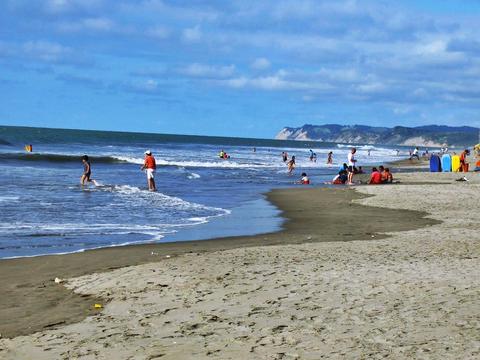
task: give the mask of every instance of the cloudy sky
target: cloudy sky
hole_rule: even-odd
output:
[[[259,137],[271,138],[284,126],[332,123],[377,125],[382,126],[436,124],[480,126],[480,0],[328,1],[313,0],[235,1],[213,0],[1,0],[0,8],[0,124],[190,134]]]

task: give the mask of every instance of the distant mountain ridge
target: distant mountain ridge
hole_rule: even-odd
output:
[[[306,124],[301,127],[285,127],[274,137],[279,140],[291,140],[314,141],[345,143],[377,144],[392,145],[417,146],[428,146],[432,147],[453,146],[457,147],[470,146],[479,143],[480,129],[478,128],[465,126],[458,127],[431,125],[412,127],[397,126],[392,128],[384,127],[374,127],[363,125],[339,125],[335,124],[317,125]]]

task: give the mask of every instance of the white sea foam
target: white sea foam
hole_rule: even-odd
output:
[[[8,203],[17,202],[21,199],[20,198],[19,196],[0,196],[0,202],[4,202]]]
[[[194,173],[190,173],[187,177],[190,179],[199,179],[201,176],[198,174]]]

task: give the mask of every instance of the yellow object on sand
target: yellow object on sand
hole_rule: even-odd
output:
[[[97,309],[101,309],[103,306],[100,304],[94,304],[94,308]]]
[[[453,172],[457,172],[460,171],[460,157],[458,155],[454,155],[453,157],[452,155],[452,170]]]

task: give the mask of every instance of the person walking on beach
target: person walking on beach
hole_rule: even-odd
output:
[[[348,163],[347,161],[348,167],[348,179],[347,184],[349,185],[353,185],[353,177],[355,170],[355,165],[357,161],[355,158],[356,148],[352,148],[348,155]]]
[[[84,167],[84,170],[80,180],[81,185],[83,186],[87,183],[92,181],[95,186],[98,186],[97,182],[93,179],[91,179],[91,166],[88,155],[83,155],[81,159]]]
[[[144,169],[146,172],[149,191],[156,191],[156,186],[154,178],[154,174],[156,170],[156,162],[150,150],[146,150],[148,151],[145,151],[145,156],[144,163],[141,168],[142,172]]]
[[[327,159],[327,163],[328,165],[332,165],[333,163],[333,153],[331,150],[328,154]]]

